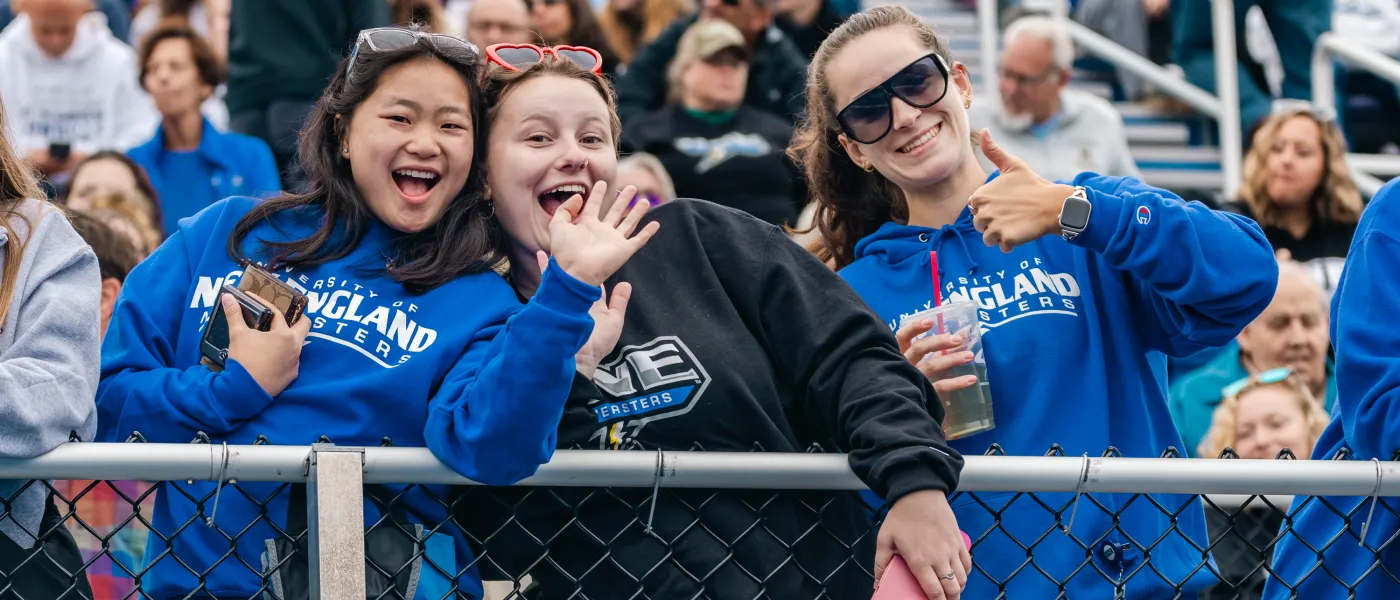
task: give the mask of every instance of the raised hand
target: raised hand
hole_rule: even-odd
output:
[[[576,354],[576,367],[578,372],[591,379],[602,360],[615,348],[623,329],[626,309],[632,292],[631,283],[621,282],[616,284],[612,290],[610,302],[606,287],[602,296],[591,308],[589,312],[594,321],[594,325],[591,335],[585,344]],[[538,252],[536,257],[542,274],[547,267],[549,257],[543,252]]]
[[[232,296],[225,294],[223,298],[223,307],[228,323],[230,340],[228,358],[235,360],[251,375],[269,396],[277,396],[295,380],[299,372],[299,355],[310,330],[312,318],[300,318],[294,326],[287,325],[285,316],[276,306],[255,294],[249,294],[270,309],[275,314],[269,331],[262,332],[248,327],[242,315],[242,308]]]
[[[637,190],[631,186],[624,188],[607,213],[600,220],[599,215],[607,189],[606,181],[595,183],[586,203],[579,194],[573,196],[556,210],[549,225],[551,250],[557,264],[573,277],[591,285],[601,285],[653,236],[659,228],[659,223],[650,222],[638,232],[636,228],[649,207],[645,202],[627,209]]]
[[[940,394],[945,394],[971,387],[978,382],[975,375],[946,378],[947,370],[973,361],[975,357],[971,351],[966,350],[966,337],[956,334],[932,335],[916,340],[914,338],[930,330],[935,323],[931,320],[909,322],[896,333],[900,351],[910,363],[914,364],[933,384],[935,391]],[[963,351],[943,352],[963,348]]]
[[[1074,187],[1047,181],[1032,170],[1020,159],[1010,154],[993,141],[990,132],[984,129],[981,134],[980,142],[983,153],[1000,171],[1000,176],[981,187],[971,196],[970,203],[976,229],[983,233],[986,246],[999,246],[1003,252],[1009,252],[1015,247],[1059,231],[1059,213],[1065,199],[1074,193]]]

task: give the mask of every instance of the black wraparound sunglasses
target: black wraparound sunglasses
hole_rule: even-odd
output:
[[[838,124],[847,137],[862,144],[874,144],[887,136],[893,126],[892,100],[896,98],[915,108],[926,108],[939,102],[948,91],[949,67],[940,55],[929,54],[911,63],[874,88],[859,96],[837,113]]]

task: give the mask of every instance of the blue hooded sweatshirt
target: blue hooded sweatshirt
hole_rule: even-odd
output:
[[[937,229],[888,223],[857,243],[854,262],[840,272],[893,330],[902,317],[932,306],[930,250],[937,252],[943,301],[977,302],[996,428],[949,443],[963,454],[980,454],[996,443],[1009,455],[1042,455],[1058,443],[1067,455],[1099,458],[1111,448],[1128,457],[1156,457],[1169,447],[1182,447],[1166,402],[1166,355],[1181,356],[1229,342],[1270,303],[1276,287],[1277,267],[1263,232],[1249,219],[1210,210],[1133,179],[1081,174],[1071,184],[1085,187],[1092,209],[1088,228],[1072,242],[1049,235],[1006,252],[985,245],[966,207],[953,224]],[[951,502],[961,528],[972,537],[979,570],[971,574],[963,598],[997,598],[1001,581],[1008,598],[1104,598],[1122,584],[1128,598],[1158,598],[1191,597],[1215,580],[1207,566],[1207,539],[1203,510],[1194,496],[1097,494],[1076,499],[1074,494],[963,493]],[[1073,517],[1071,536],[1060,531]]]
[[[1359,221],[1331,307],[1331,339],[1336,352],[1337,395],[1332,420],[1314,447],[1313,460],[1328,460],[1345,450],[1356,460],[1388,460],[1400,446],[1400,327],[1395,327],[1395,316],[1400,310],[1400,279],[1396,273],[1400,260],[1400,178],[1389,183],[1374,196]],[[1291,508],[1292,535],[1284,535],[1277,546],[1272,567],[1277,579],[1270,578],[1263,598],[1400,598],[1400,586],[1390,574],[1400,574],[1400,549],[1395,540],[1400,531],[1400,497],[1375,499],[1348,497],[1311,498],[1296,496]],[[1368,518],[1372,520],[1363,540],[1362,527]]]
[[[256,202],[248,198],[229,198],[182,222],[179,230],[128,276],[115,308],[102,353],[101,379],[97,396],[99,441],[120,442],[138,430],[148,442],[188,443],[203,431],[216,443],[251,444],[262,434],[275,444],[304,445],[324,435],[340,446],[378,446],[386,436],[399,446],[429,447],[441,461],[466,477],[491,485],[507,485],[529,476],[552,456],[558,426],[576,369],[573,357],[591,333],[590,307],[601,290],[576,280],[551,263],[534,298],[522,306],[512,288],[494,272],[465,275],[422,294],[412,294],[382,273],[396,234],[376,221],[349,256],[306,270],[279,270],[276,275],[307,293],[312,330],[300,356],[299,377],[274,399],[234,359],[218,374],[199,364],[201,335],[221,285],[238,281],[242,271],[225,249],[233,226]],[[140,579],[144,593],[158,600],[185,597],[200,586],[196,573],[207,572],[202,591],[216,597],[253,598],[262,586],[257,571],[265,544],[286,521],[289,495],[282,483],[238,482],[241,491],[207,482],[167,482],[160,485],[146,554],[151,571]],[[413,486],[401,499],[409,521],[433,528],[448,518],[447,486]],[[246,256],[261,257],[256,240],[297,240],[314,230],[320,215],[282,214],[252,230],[244,245]],[[437,565],[465,567],[472,556],[456,527],[442,527],[447,544],[430,539],[429,554]],[[463,590],[479,597],[481,588],[473,570],[458,578]],[[451,582],[423,582],[426,590],[445,593]],[[205,527],[202,519],[214,511],[217,496],[216,528]],[[380,513],[367,501],[366,523],[374,523]],[[423,568],[425,580],[437,570]],[[402,486],[388,486],[396,496]]]

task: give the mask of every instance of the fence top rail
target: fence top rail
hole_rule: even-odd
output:
[[[1400,496],[1400,462],[1364,461],[1252,460],[991,456],[968,456],[959,489],[969,491],[1279,495]],[[865,489],[849,468],[845,455],[731,452],[557,451],[552,460],[520,485],[578,487],[653,487],[702,488],[841,490]],[[0,458],[0,479],[86,479],[172,481],[187,480],[211,481],[226,480],[282,482],[304,481],[312,446],[69,443],[41,456],[28,459]],[[365,483],[473,484],[436,460],[427,448],[373,447],[364,449]]]

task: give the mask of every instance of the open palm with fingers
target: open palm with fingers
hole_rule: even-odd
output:
[[[591,379],[599,364],[615,347],[620,338],[625,321],[626,310],[632,291],[630,283],[620,282],[613,286],[611,293],[605,288],[601,297],[590,309],[589,313],[595,323],[592,332],[586,343],[576,354],[576,371]],[[547,267],[549,257],[543,252],[538,252],[537,257],[542,274]]]
[[[607,183],[602,181],[595,183],[586,202],[577,194],[556,209],[549,226],[551,252],[557,264],[573,277],[591,285],[600,285],[646,244],[660,227],[656,222],[649,223],[638,232],[637,227],[649,206],[645,203],[639,203],[628,210],[631,198],[637,191],[631,186],[625,188],[604,216],[599,214],[607,191]]]

